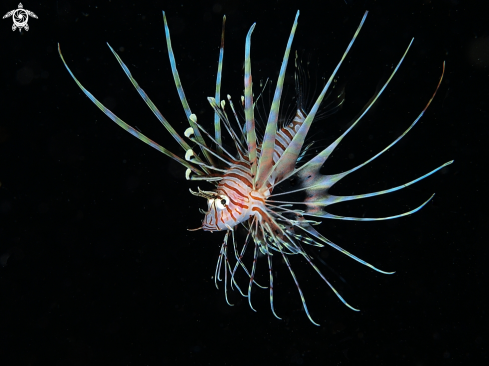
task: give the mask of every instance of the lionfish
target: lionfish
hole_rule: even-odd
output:
[[[207,199],[208,211],[199,210],[205,215],[201,227],[191,230],[225,231],[224,239],[219,252],[214,278],[216,288],[224,265],[224,284],[226,301],[230,305],[227,294],[229,272],[231,289],[235,286],[248,301],[252,310],[256,311],[251,304],[251,292],[253,284],[266,289],[255,281],[257,262],[259,251],[268,258],[270,307],[275,317],[282,319],[275,313],[272,262],[275,253],[282,257],[297,287],[305,312],[312,323],[318,325],[311,316],[298,281],[289,261],[289,255],[301,255],[346,306],[355,311],[360,311],[348,304],[321,272],[305,249],[306,245],[321,247],[327,245],[380,273],[393,274],[377,268],[347,251],[320,234],[313,226],[319,224],[318,218],[361,221],[389,220],[409,215],[419,210],[430,201],[433,195],[421,205],[407,212],[392,216],[379,218],[351,217],[334,215],[326,211],[327,206],[342,202],[376,196],[396,191],[411,185],[427,177],[453,162],[448,162],[418,178],[396,187],[376,192],[346,196],[338,196],[327,193],[332,186],[346,176],[371,162],[394,145],[414,127],[432,101],[442,81],[445,65],[435,91],[425,107],[407,130],[387,147],[360,165],[341,173],[326,175],[320,174],[320,169],[336,147],[370,109],[385,89],[397,71],[411,46],[412,40],[389,78],[360,115],[342,135],[307,162],[302,161],[306,152],[310,152],[310,145],[304,146],[305,139],[323,100],[334,79],[337,72],[357,37],[368,15],[366,11],[344,54],[310,110],[305,110],[296,68],[297,109],[294,118],[285,118],[285,123],[278,123],[281,99],[286,69],[299,15],[297,11],[286,47],[270,109],[263,138],[257,135],[255,127],[255,105],[252,84],[250,53],[251,37],[256,24],[252,25],[247,34],[245,44],[244,75],[244,94],[241,98],[245,121],[241,121],[228,94],[228,108],[220,95],[226,16],[223,17],[215,96],[207,98],[214,111],[214,137],[200,124],[188,104],[178,73],[165,14],[163,10],[163,19],[170,64],[177,91],[190,126],[184,131],[185,140],[168,122],[136,81],[117,53],[108,45],[111,51],[140,95],[166,129],[186,152],[183,158],[171,152],[124,122],[97,100],[75,77],[64,60],[58,45],[60,57],[71,76],[87,97],[113,121],[134,136],[186,167],[185,179],[192,181],[206,181],[214,185],[214,191],[190,190],[190,194]],[[242,291],[234,277],[238,268],[242,268],[249,279],[247,293]],[[254,243],[253,262],[250,272],[243,262],[243,257],[250,241]],[[246,238],[240,251],[235,241],[235,231],[240,223],[246,231]],[[223,145],[221,122],[234,144],[235,150],[231,151]],[[296,183],[291,189],[273,193],[276,186],[293,178]],[[299,192],[305,194],[305,199],[298,201],[277,197]],[[234,266],[230,265],[228,249],[231,242],[235,262]],[[229,106],[234,116],[234,122],[228,117]],[[197,147],[201,153],[194,152]]]

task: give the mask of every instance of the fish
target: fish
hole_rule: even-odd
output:
[[[107,44],[130,81],[157,118],[186,153],[182,156],[166,149],[123,121],[96,99],[77,79],[64,60],[58,43],[58,51],[64,65],[73,79],[87,97],[114,122],[137,138],[184,166],[186,180],[193,182],[205,182],[213,186],[213,190],[189,189],[191,195],[207,199],[207,210],[199,210],[205,215],[200,226],[189,231],[224,232],[213,279],[217,288],[224,272],[225,301],[232,306],[228,298],[228,287],[235,288],[247,299],[252,310],[251,296],[253,285],[269,290],[271,312],[276,318],[281,319],[275,311],[274,294],[273,261],[283,260],[295,283],[305,312],[312,324],[317,325],[309,312],[304,295],[290,261],[293,256],[302,257],[336,295],[341,302],[354,311],[360,311],[348,303],[321,272],[308,252],[308,247],[331,247],[358,262],[380,273],[394,274],[375,267],[329,240],[314,228],[324,219],[359,221],[374,221],[395,219],[416,213],[432,199],[432,195],[420,205],[406,212],[391,216],[374,218],[341,216],[327,212],[328,205],[382,195],[403,189],[435,173],[454,162],[450,161],[411,181],[392,188],[370,193],[342,196],[329,193],[331,187],[345,177],[368,164],[392,147],[412,129],[424,114],[442,83],[445,67],[444,61],[441,76],[432,97],[411,125],[393,142],[360,165],[340,173],[324,175],[319,171],[344,137],[357,125],[378,99],[400,67],[414,39],[410,43],[388,79],[350,126],[328,146],[317,153],[312,153],[311,144],[305,143],[309,131],[342,63],[353,45],[368,15],[366,11],[343,55],[310,109],[304,103],[303,89],[300,84],[300,68],[296,59],[295,81],[297,106],[292,116],[281,115],[281,103],[287,66],[300,12],[297,11],[286,46],[263,136],[258,135],[255,115],[256,103],[254,99],[251,66],[251,39],[256,23],[250,27],[245,40],[244,76],[244,94],[239,101],[244,112],[244,118],[237,110],[230,95],[221,99],[221,92],[226,16],[223,17],[215,94],[207,99],[214,112],[214,135],[200,123],[188,104],[177,68],[165,12],[163,18],[169,58],[173,77],[178,94],[189,124],[182,137],[162,114],[136,81],[118,54]],[[268,287],[257,284],[256,271],[259,258],[267,258],[269,277]],[[238,283],[236,273],[241,269],[246,275],[248,288],[243,290]],[[252,269],[244,263],[245,252],[253,246]],[[244,230],[245,240],[241,246],[237,242],[237,229]],[[223,146],[223,131],[229,135],[233,146]],[[280,190],[276,187],[292,180],[294,184]]]

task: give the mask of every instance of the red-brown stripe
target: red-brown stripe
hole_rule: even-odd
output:
[[[238,190],[233,187],[230,186],[226,183],[225,182],[222,186],[232,190],[232,191],[246,199],[248,199],[245,195]]]
[[[259,197],[254,197],[250,191],[250,197],[252,197],[252,198],[260,201],[264,203],[265,202],[263,198]]]
[[[263,216],[261,217],[265,217],[268,215],[264,212],[258,207],[254,207],[253,206],[252,211],[258,212]]]
[[[214,201],[213,205],[214,204],[215,220],[215,224],[217,227],[218,219],[217,212],[217,208],[215,206],[215,201]]]
[[[227,206],[226,207],[228,212],[231,216],[235,223],[236,221],[237,223],[237,221],[233,214],[231,209]]]
[[[247,186],[252,189],[253,187],[252,183],[245,178],[238,174],[234,173],[227,173],[226,176],[233,177],[238,179],[242,182]]]
[[[281,132],[284,134],[291,140],[293,139],[293,137],[288,130],[284,128],[283,130],[282,128]]]
[[[243,209],[248,209],[248,206],[245,205],[235,201],[228,195],[227,195],[231,203]]]
[[[275,144],[280,147],[284,152],[286,149],[280,142],[278,139],[275,139]]]

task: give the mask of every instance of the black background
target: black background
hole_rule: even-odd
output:
[[[0,21],[1,56],[0,175],[0,361],[2,365],[160,365],[164,364],[421,365],[487,364],[488,360],[487,275],[487,178],[489,29],[483,9],[461,1],[352,1],[187,2],[61,1],[22,3],[40,18],[29,20],[29,32],[11,31],[11,18]],[[376,105],[342,143],[324,168],[331,174],[357,166],[390,143],[410,125],[432,96],[446,60],[446,73],[435,100],[415,128],[392,149],[333,188],[332,193],[348,195],[381,190],[405,183],[454,158],[455,164],[401,192],[332,207],[333,214],[370,217],[392,215],[412,209],[436,192],[434,200],[414,215],[397,220],[368,223],[325,221],[318,229],[329,239],[383,270],[396,270],[396,275],[381,275],[329,248],[317,252],[326,263],[319,266],[351,304],[363,310],[357,314],[343,306],[319,277],[298,258],[291,258],[311,312],[320,327],[312,325],[303,312],[299,296],[285,265],[276,258],[275,308],[282,321],[272,317],[266,289],[252,292],[255,314],[235,290],[229,296],[235,307],[225,304],[223,286],[216,290],[212,278],[223,233],[189,232],[185,229],[199,227],[205,202],[187,192],[198,185],[185,181],[182,168],[115,125],[83,95],[63,66],[56,49],[59,41],[65,59],[81,83],[118,116],[173,152],[182,152],[137,94],[104,42],[108,42],[118,52],[137,80],[177,131],[184,133],[187,123],[174,86],[167,54],[161,10],[166,10],[180,76],[193,113],[210,129],[213,113],[205,98],[214,94],[222,16],[227,16],[222,92],[240,98],[245,34],[253,22],[257,23],[252,39],[251,61],[254,81],[268,77],[276,79],[296,10],[302,11],[293,45],[316,72],[312,77],[330,76],[367,9],[371,13],[337,77],[346,88],[345,108],[328,119],[317,122],[315,127],[327,143],[340,134],[378,89],[402,55],[412,36],[416,39],[399,71]],[[266,260],[259,258],[258,275],[264,285],[267,281]],[[1,15],[17,7],[16,1],[1,2]],[[246,287],[244,275],[237,278]]]

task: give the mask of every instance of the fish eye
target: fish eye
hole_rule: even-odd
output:
[[[229,203],[229,198],[226,196],[223,195],[221,196],[215,200],[216,205],[218,209],[223,210]]]

